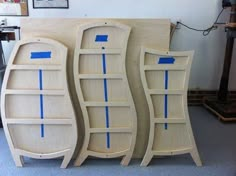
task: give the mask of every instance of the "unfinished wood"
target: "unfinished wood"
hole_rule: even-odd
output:
[[[53,125],[54,123],[54,125],[58,124],[62,125],[60,124],[69,124],[67,125],[71,124],[70,125],[72,124],[72,120],[70,119],[18,119],[10,118],[6,120],[7,124],[48,124]]]
[[[148,144],[145,155],[141,164],[141,166],[147,166],[155,154],[157,156],[168,155],[175,155],[179,154],[190,153],[197,166],[202,166],[201,161],[197,149],[191,127],[187,105],[187,93],[188,83],[193,54],[193,52],[166,52],[143,47],[141,51],[140,62],[140,70],[141,78],[149,108],[150,122],[150,127]],[[177,63],[179,70],[175,66]],[[183,68],[187,68],[184,71]]]
[[[130,27],[116,22],[106,21],[101,22],[90,23],[79,26],[77,37],[74,61],[74,77],[76,88],[78,98],[82,109],[85,128],[85,136],[82,148],[75,162],[75,166],[80,166],[89,155],[102,158],[123,157],[121,164],[124,165],[128,165],[133,153],[136,139],[137,127],[137,118],[135,109],[128,83],[126,75],[125,60],[127,43],[130,31]],[[127,120],[130,119],[130,125],[128,126],[110,127],[115,125],[110,119],[114,118],[110,112],[110,108],[119,108],[121,107],[127,107],[130,112]],[[100,73],[95,74],[94,71],[90,72],[84,69],[79,69],[85,67],[89,67],[90,65],[94,67],[101,67]],[[108,62],[109,59],[113,57],[112,52],[104,52],[102,50],[111,51],[115,48],[120,51],[113,59],[119,60],[116,62]],[[89,113],[88,107],[101,108],[103,107],[104,115],[98,115],[101,109],[95,109],[93,114]],[[80,57],[87,54],[92,59],[91,62],[82,61],[88,57]],[[120,67],[119,74],[114,73],[113,69],[118,67]],[[96,125],[104,123],[105,128],[102,128]],[[100,54],[100,56],[93,57],[92,53]],[[117,121],[121,120],[118,114],[116,114]],[[94,124],[96,128],[91,128],[90,123]],[[100,53],[97,52],[98,48],[102,49]],[[87,50],[91,52],[81,52],[82,50]],[[99,61],[103,65],[97,64]],[[99,123],[93,123],[94,120]],[[118,62],[121,65],[117,65]],[[122,124],[119,121],[118,124]],[[92,117],[91,115],[96,115]]]
[[[73,65],[73,61],[77,30],[79,26],[88,23],[97,22],[107,20],[121,23],[130,26],[132,30],[129,37],[126,55],[126,68],[128,80],[136,108],[137,113],[138,125],[137,136],[139,140],[137,140],[133,157],[136,158],[142,158],[145,153],[145,148],[148,138],[149,121],[146,119],[146,115],[149,112],[141,82],[139,70],[140,49],[142,45],[148,46],[154,48],[159,48],[165,50],[169,50],[170,32],[170,28],[171,24],[169,19],[97,19],[93,19],[87,18],[83,19],[73,18],[51,18],[53,19],[45,18],[25,18],[21,20],[21,26],[22,38],[39,37],[48,37],[60,41],[68,47],[68,75],[70,91],[72,94],[72,99],[76,107],[77,116],[79,121],[78,125],[79,129],[83,129],[84,127],[79,125],[83,124],[81,109],[78,102],[74,84]],[[82,62],[88,62],[81,65],[86,65],[89,67],[80,68],[82,74],[88,72],[96,74],[101,73],[101,62],[97,58],[99,67],[95,64],[93,65],[88,63],[94,63],[96,57],[100,58],[100,55],[93,54],[93,57],[85,55],[80,57],[85,57]],[[110,58],[107,54],[107,60],[113,63],[117,62],[117,66],[123,65],[119,63],[119,59],[114,59],[120,51],[116,51]],[[116,67],[111,71],[117,74],[121,72],[122,68]],[[79,139],[78,145],[78,149],[81,147],[82,139]],[[78,133],[82,136],[83,130]]]
[[[45,70],[50,70],[55,71],[59,70],[58,71],[62,70],[62,66],[48,65],[12,65],[10,69],[13,70],[40,70],[38,69]]]
[[[18,41],[12,53],[8,64],[3,82],[1,100],[1,113],[4,130],[16,166],[23,167],[23,156],[40,159],[47,159],[60,157],[64,157],[61,168],[66,168],[75,150],[77,141],[77,131],[76,120],[69,93],[66,74],[67,48],[58,42],[50,39],[42,38],[30,38],[32,39]]]

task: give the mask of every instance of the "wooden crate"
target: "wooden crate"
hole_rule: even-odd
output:
[[[46,159],[64,156],[61,167],[66,168],[74,152],[77,141],[77,129],[75,116],[68,90],[66,72],[67,48],[58,42],[50,39],[42,38],[34,38],[20,41],[18,41],[11,55],[6,71],[2,87],[1,104],[1,112],[4,129],[6,136],[14,161],[17,166],[23,166],[23,156],[40,159]]]
[[[200,166],[201,164],[194,138],[192,131],[188,113],[187,102],[187,93],[188,83],[193,54],[193,52],[168,52],[160,51],[143,47],[141,52],[140,63],[140,68],[141,78],[149,108],[150,116],[150,126],[148,146],[147,145],[146,153],[140,166],[147,166],[154,155],[158,156],[169,155],[175,155],[187,153],[190,153],[197,166]]]

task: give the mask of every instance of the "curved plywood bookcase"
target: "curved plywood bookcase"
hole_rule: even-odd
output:
[[[127,43],[130,31],[130,27],[114,22],[97,22],[79,26],[74,61],[74,76],[78,98],[82,109],[85,127],[85,137],[82,149],[75,163],[76,166],[80,166],[88,156],[93,156],[101,158],[111,158],[124,156],[121,165],[128,165],[133,152],[136,139],[137,125],[136,112],[126,76],[125,61]]]
[[[77,129],[75,116],[68,90],[67,83],[66,70],[67,48],[63,45],[53,40],[42,38],[35,38],[24,40],[17,43],[11,55],[6,71],[2,87],[1,104],[1,112],[4,129],[9,146],[16,165],[23,166],[23,156],[39,159],[49,159],[64,156],[61,168],[65,168],[68,164],[75,150],[77,139]]]
[[[192,131],[188,112],[187,101],[187,92],[189,77],[193,54],[193,52],[167,52],[150,49],[143,47],[141,51],[140,68],[141,78],[150,112],[150,128],[148,145],[141,166],[147,166],[151,160],[153,156],[177,155],[179,154],[190,153],[197,166],[201,166],[201,163],[197,149]]]

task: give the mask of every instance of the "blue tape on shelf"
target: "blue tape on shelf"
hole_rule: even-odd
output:
[[[43,88],[43,87],[42,83],[43,85],[42,80],[42,70],[40,68],[39,73],[39,87],[41,91]]]
[[[167,120],[168,117],[168,95],[165,95],[164,102],[164,115]],[[168,88],[168,72],[166,69],[165,74],[165,90],[169,89]],[[168,127],[168,125],[166,122],[165,124],[165,128],[167,131]]]
[[[31,52],[31,57],[29,58],[34,59],[50,59],[51,57],[51,52],[49,51],[45,52]]]
[[[44,124],[41,124],[41,137],[44,138]]]
[[[175,60],[173,57],[160,57],[158,63],[159,64],[174,64]]]
[[[104,101],[107,102],[108,102],[108,94],[107,83],[107,79],[104,79]],[[105,108],[106,124],[106,128],[109,128],[109,108],[107,105]],[[102,62],[103,70],[103,74],[106,74],[106,55],[104,54],[102,54]],[[108,132],[107,131],[106,136],[107,148],[110,148],[110,133]],[[103,46],[102,49],[105,49]]]
[[[105,109],[106,111],[106,128],[109,128],[109,109],[106,105]],[[107,134],[107,148],[110,148],[110,135],[108,131]]]
[[[43,102],[43,96],[44,95],[40,94],[40,118],[43,119],[44,119],[44,115]],[[39,89],[42,90],[43,90],[42,75],[42,70],[39,70]],[[43,139],[44,135],[44,124],[41,124],[41,136]]]
[[[102,54],[103,64],[103,74],[106,74],[106,59],[105,54]]]
[[[164,106],[164,115],[167,120],[168,117],[168,95],[165,95]],[[168,127],[167,122],[165,125],[165,129],[169,128]]]
[[[95,42],[107,42],[108,40],[108,35],[96,35]]]
[[[166,69],[165,74],[165,88],[167,91],[168,87],[168,71]]]
[[[108,94],[107,85],[107,79],[104,79],[104,99],[106,103],[108,100],[108,95],[107,92]]]

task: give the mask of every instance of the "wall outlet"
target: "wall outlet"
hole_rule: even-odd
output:
[[[0,26],[5,27],[3,26],[7,26],[7,19],[5,18],[6,19],[2,19],[0,25]]]
[[[181,24],[177,23],[180,22],[182,22],[181,19],[177,19],[176,22],[176,29],[181,29]]]

